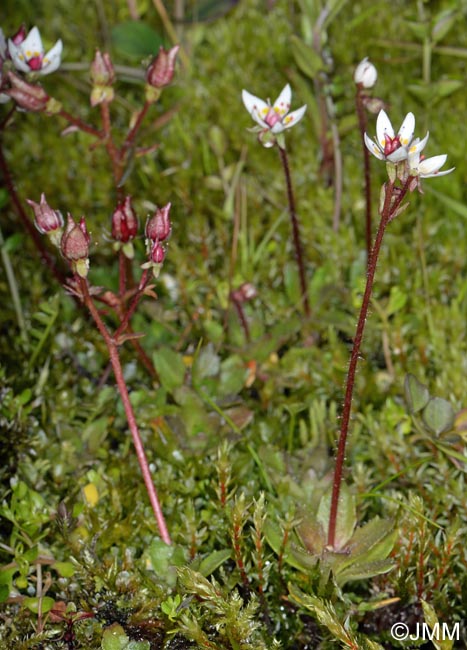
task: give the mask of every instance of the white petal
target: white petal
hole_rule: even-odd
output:
[[[386,136],[393,138],[395,137],[394,130],[390,121],[385,111],[382,109],[378,115],[376,126],[377,140],[378,144],[384,149],[385,144],[386,140]]]
[[[290,128],[299,122],[303,117],[307,109],[307,105],[303,105],[303,106],[285,116],[282,122],[283,129],[287,129]],[[272,131],[275,132],[273,127]]]
[[[416,138],[411,144],[409,150],[409,156],[415,153],[420,152],[424,149],[429,138],[429,132],[427,132],[426,136],[420,142],[420,138]]]
[[[448,170],[444,171],[442,171],[434,172],[430,174],[421,174],[420,177],[422,178],[439,177],[444,176],[450,173],[455,170],[455,167],[452,168]]]
[[[397,149],[391,154],[390,154],[386,157],[388,161],[395,163],[399,162],[408,158],[408,151],[406,147],[402,146]]]
[[[415,118],[413,113],[409,112],[406,116],[399,130],[398,134],[400,141],[403,146],[408,146],[412,140],[415,128]]]
[[[20,47],[16,46],[9,38],[8,43],[8,50],[11,58],[16,69],[23,72],[30,72],[30,69],[25,60],[25,57]]]
[[[418,167],[419,173],[420,175],[425,177],[433,175],[438,173],[439,169],[444,165],[447,159],[447,155],[443,154],[426,159],[421,161]]]
[[[242,99],[245,107],[255,121],[262,126],[266,128],[269,128],[263,119],[267,114],[270,108],[270,106],[264,101],[245,90],[242,90]]]
[[[35,25],[30,31],[25,39],[21,42],[20,46],[23,51],[26,55],[28,59],[35,56],[39,56],[43,55],[44,51],[40,34],[39,30]]]
[[[11,100],[11,98],[10,96],[3,93],[0,93],[0,104],[6,103],[7,102]]]
[[[369,137],[365,132],[364,137],[365,144],[369,151],[376,157],[381,160],[383,160],[386,158],[375,142],[369,138]]]
[[[273,107],[275,111],[279,114],[281,118],[285,116],[289,111],[291,104],[291,99],[292,93],[291,88],[288,83],[283,89],[278,97],[274,103]]]
[[[61,61],[61,57],[63,46],[61,39],[59,39],[55,45],[51,49],[44,57],[42,63],[42,67],[39,73],[43,75],[52,73],[59,68]]]

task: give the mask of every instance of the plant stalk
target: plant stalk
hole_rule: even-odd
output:
[[[306,277],[304,263],[303,249],[300,234],[300,226],[296,212],[294,195],[290,171],[286,149],[278,145],[281,160],[285,176],[290,217],[291,221],[295,254],[299,275],[303,306],[306,316],[310,317],[311,313],[308,296]]]
[[[371,194],[370,158],[370,153],[365,144],[364,136],[367,126],[367,122],[365,110],[363,102],[362,84],[357,84],[356,101],[356,109],[361,137],[363,153],[364,171],[365,210],[365,231],[366,239],[367,265],[369,265],[370,256],[372,244],[372,217]]]
[[[357,366],[374,283],[375,273],[385,231],[388,224],[394,216],[408,190],[411,179],[410,176],[402,188],[395,188],[394,181],[388,181],[385,186],[385,198],[375,242],[368,261],[367,278],[366,285],[359,316],[347,375],[346,386],[339,439],[336,456],[332,492],[327,544],[329,548],[334,548],[340,492],[343,478],[343,471],[355,380]],[[395,189],[399,189],[396,196]]]
[[[171,545],[171,540],[156,490],[154,485],[133,409],[124,377],[118,351],[118,346],[106,327],[89,293],[87,281],[82,278],[78,278],[82,292],[84,303],[89,310],[106,344],[109,354],[117,385],[123,404],[128,423],[148,495],[156,520],[161,538],[167,545]]]

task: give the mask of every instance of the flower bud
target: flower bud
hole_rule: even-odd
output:
[[[115,71],[110,56],[106,51],[103,55],[98,49],[96,53],[90,69],[91,75],[91,80],[93,85],[108,86],[112,85],[115,80]]]
[[[162,245],[158,241],[154,241],[150,251],[150,261],[155,264],[162,264],[165,258],[165,251]]]
[[[23,23],[18,30],[10,40],[16,45],[18,45],[24,41],[26,39],[27,31],[25,24]]]
[[[115,74],[112,62],[108,53],[103,54],[97,49],[91,68],[91,79],[93,86],[91,93],[90,103],[93,107],[104,102],[109,103],[114,100],[114,92],[112,85],[115,80]]]
[[[39,204],[31,200],[27,199],[27,202],[33,209],[35,217],[35,225],[41,234],[45,234],[49,236],[51,240],[56,246],[60,246],[60,242],[64,223],[63,217],[60,212],[51,208],[46,201],[45,194],[42,193],[40,202]]]
[[[11,88],[4,93],[13,98],[17,103],[19,107],[28,111],[37,112],[45,110],[49,101],[49,97],[44,89],[40,85],[28,83],[10,71],[7,75],[11,85]]]
[[[84,217],[81,218],[79,226],[74,220],[70,214],[68,214],[66,227],[61,240],[61,250],[62,254],[71,264],[73,271],[83,278],[87,276],[89,265],[88,254],[89,256],[89,245],[90,237],[87,230]]]
[[[355,70],[354,75],[354,80],[356,84],[360,84],[364,88],[372,88],[375,84],[377,80],[377,72],[376,68],[368,59],[366,56],[358,65]]]
[[[146,78],[148,84],[153,87],[160,89],[170,84],[174,76],[175,62],[180,45],[176,45],[167,51],[161,46],[158,54],[148,68]]]
[[[112,216],[112,238],[119,242],[126,243],[137,235],[138,223],[137,217],[131,205],[131,197],[127,196],[124,201],[118,204]]]
[[[161,242],[167,239],[171,232],[171,226],[170,215],[171,203],[169,203],[162,208],[157,208],[154,214],[147,222],[145,232],[148,239],[154,242]]]

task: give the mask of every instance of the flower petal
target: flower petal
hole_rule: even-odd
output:
[[[42,67],[39,73],[43,75],[52,73],[57,70],[60,65],[61,61],[61,56],[63,48],[63,44],[60,38],[55,45],[51,49],[44,57],[42,63]]]
[[[275,111],[279,114],[281,118],[285,116],[290,110],[292,93],[290,85],[287,83],[274,103],[273,107]]]
[[[10,38],[8,41],[8,50],[11,58],[16,69],[22,72],[30,72],[30,69],[25,60],[25,57],[22,51],[20,46],[16,46]]]
[[[303,105],[303,106],[290,113],[284,117],[282,123],[283,129],[287,129],[290,128],[299,122],[303,117],[307,109],[307,105]],[[273,131],[274,132],[274,126]]]
[[[409,149],[409,157],[414,154],[422,151],[426,145],[427,142],[429,138],[429,132],[427,132],[426,136],[420,141],[419,137],[412,141],[412,142]]]
[[[401,144],[405,147],[409,145],[413,137],[414,132],[415,128],[415,118],[413,113],[409,112],[406,116],[399,130],[398,135],[400,139]]]
[[[386,136],[389,136],[391,139],[395,137],[394,130],[392,126],[391,122],[385,111],[382,109],[378,115],[376,126],[377,140],[378,144],[383,148],[384,148],[386,141]]]
[[[401,146],[393,152],[393,153],[386,156],[386,159],[391,162],[394,163],[400,162],[407,159],[408,157],[408,151],[406,147],[405,146]]]
[[[259,98],[253,95],[244,89],[242,92],[242,99],[246,109],[250,114],[253,119],[259,124],[265,128],[269,128],[263,119],[267,114],[270,108],[268,104]]]
[[[30,31],[25,39],[21,42],[20,46],[25,54],[27,59],[31,58],[35,56],[39,56],[43,55],[44,51],[42,41],[39,30],[35,25]]]
[[[423,177],[428,177],[433,175],[438,174],[439,170],[445,163],[447,159],[447,155],[443,154],[425,159],[420,162],[418,166],[419,175]]]
[[[386,159],[383,153],[375,142],[369,138],[369,137],[365,132],[364,137],[365,144],[368,150],[376,157],[381,160],[382,160]]]

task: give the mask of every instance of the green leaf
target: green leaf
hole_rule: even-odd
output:
[[[163,387],[170,391],[183,385],[186,370],[182,355],[179,354],[169,348],[164,347],[154,352],[153,357],[154,364]]]
[[[448,33],[455,24],[459,16],[458,15],[457,11],[451,9],[447,9],[440,12],[435,18],[434,24],[432,30],[431,37],[434,44],[436,44],[442,40]]]
[[[46,596],[41,598],[35,597],[26,597],[23,602],[24,606],[28,609],[35,614],[39,614],[39,608],[43,615],[44,614],[50,611],[54,605],[56,601],[52,598]]]
[[[220,359],[214,348],[213,344],[209,343],[206,347],[202,348],[196,356],[192,368],[192,382],[194,387],[201,388],[204,379],[217,376],[220,369]]]
[[[405,395],[408,406],[411,413],[416,413],[424,408],[427,404],[430,398],[430,395],[427,387],[419,381],[414,375],[410,373],[406,375],[404,385]]]
[[[391,288],[389,300],[388,305],[386,311],[386,315],[390,316],[404,307],[407,301],[408,297],[406,293],[405,293],[396,285]]]
[[[451,405],[446,399],[435,397],[430,399],[423,412],[423,421],[430,430],[437,435],[452,429],[454,425],[455,415],[454,411]]]
[[[58,561],[51,565],[51,568],[55,569],[62,577],[69,578],[73,576],[76,571],[76,567],[72,562]]]
[[[102,650],[123,650],[128,648],[129,638],[126,634],[122,626],[116,623],[105,629],[102,636],[101,647]]]
[[[136,59],[141,59],[158,53],[160,47],[163,43],[160,34],[144,22],[138,21],[126,21],[126,22],[115,25],[111,32],[111,39],[114,46],[120,54]]]
[[[324,67],[322,59],[312,47],[306,44],[299,38],[295,35],[291,35],[291,39],[292,53],[296,63],[300,70],[309,78],[313,79]]]
[[[202,560],[198,568],[199,573],[200,573],[205,577],[209,576],[212,573],[231,557],[232,554],[230,549],[225,549],[211,552],[207,557]]]

